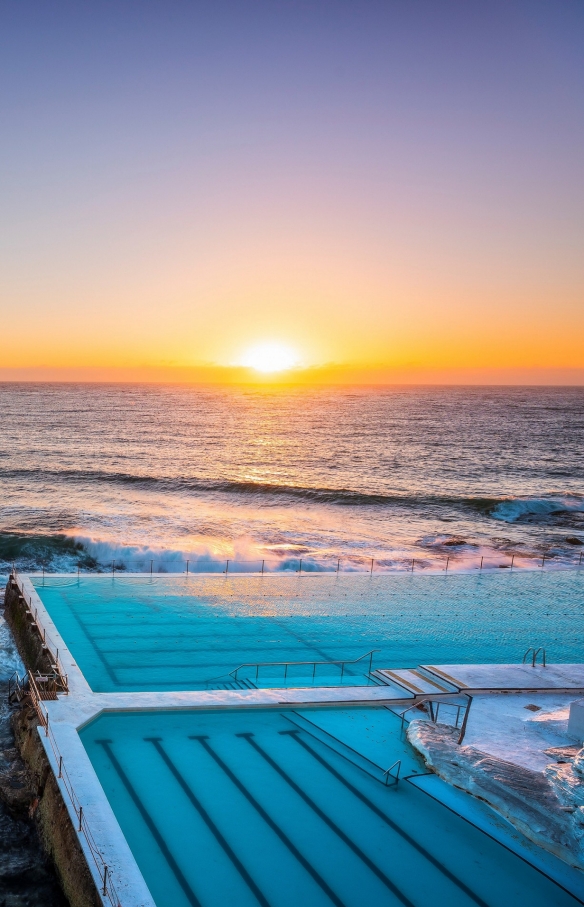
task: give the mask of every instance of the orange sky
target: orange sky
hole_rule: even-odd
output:
[[[346,379],[384,381],[471,380],[558,380],[584,370],[584,102],[584,17],[580,4],[386,4],[260,4],[252,9],[221,1],[216,4],[178,4],[171,17],[157,3],[139,11],[130,4],[49,12],[39,3],[33,22],[16,4],[7,12],[0,40],[0,80],[11,86],[3,107],[0,246],[0,311],[4,332],[0,353],[0,377],[46,375],[181,379],[239,380],[241,373],[191,371],[241,363],[251,345],[266,341],[287,343],[307,371],[297,380],[339,380],[341,365]]]

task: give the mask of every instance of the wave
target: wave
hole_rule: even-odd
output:
[[[263,547],[249,539],[239,539],[229,549],[219,550],[200,544],[186,548],[173,548],[156,545],[122,543],[113,538],[64,533],[51,535],[6,533],[0,532],[0,573],[8,574],[13,563],[21,572],[56,574],[96,573],[135,574],[203,573],[232,574],[267,572],[284,574],[307,573],[370,573],[373,558],[359,550],[344,550],[340,554],[310,546],[289,544]],[[478,544],[470,539],[439,533],[422,537],[412,545],[382,552],[374,552],[374,572],[381,573],[432,571],[465,571],[493,567],[509,567],[513,555],[516,568],[541,566],[542,552],[515,546],[508,540],[491,540],[490,544]],[[573,566],[578,564],[571,545],[560,544],[546,549],[547,567]]]
[[[352,489],[259,482],[246,480],[212,479],[189,477],[155,476],[148,474],[71,469],[54,470],[19,468],[15,469],[0,470],[0,479],[38,479],[45,482],[50,478],[60,481],[87,483],[93,482],[155,489],[159,491],[204,493],[265,498],[285,498],[344,506],[460,506],[487,513],[506,499],[484,496],[477,497],[450,495],[417,495],[396,493],[370,492]]]
[[[493,509],[491,514],[494,519],[509,523],[513,523],[533,517],[545,519],[555,514],[584,512],[584,496],[574,493],[567,493],[536,497],[523,497],[509,498],[501,501]]]

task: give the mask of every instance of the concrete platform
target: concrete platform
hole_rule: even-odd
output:
[[[476,691],[511,691],[550,690],[559,691],[584,690],[584,663],[576,664],[550,664],[545,667],[541,665],[503,664],[439,665],[422,665],[423,669],[436,677],[437,682],[444,681],[452,683],[461,691],[469,692]]]

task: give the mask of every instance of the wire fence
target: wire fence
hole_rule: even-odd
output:
[[[360,573],[422,572],[427,571],[451,572],[463,570],[520,569],[582,567],[584,560],[584,550],[570,556],[547,552],[540,555],[530,554],[491,553],[479,557],[471,555],[447,555],[440,557],[395,558],[379,556],[375,557],[353,555],[331,558],[323,562],[311,557],[288,558],[277,562],[271,559],[245,559],[236,557],[210,561],[206,559],[166,559],[163,554],[160,558],[141,557],[136,559],[124,557],[90,567],[80,566],[70,571],[71,575],[122,574],[183,574],[187,576],[198,574],[232,574],[251,573],[263,576],[267,574]],[[32,573],[43,576],[65,571],[43,569]]]

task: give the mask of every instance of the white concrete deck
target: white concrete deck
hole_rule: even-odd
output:
[[[490,694],[489,693],[474,695],[466,730],[464,744],[535,771],[542,771],[555,760],[544,751],[553,747],[568,746],[579,742],[568,735],[568,722],[569,704],[574,698],[574,694],[552,691],[534,693]],[[539,706],[539,712],[527,709],[528,704]]]
[[[439,665],[422,665],[425,670],[435,675],[438,680],[442,679],[451,682],[461,690],[467,691],[480,690],[584,690],[584,664],[548,664],[545,668],[541,665],[503,664]]]

